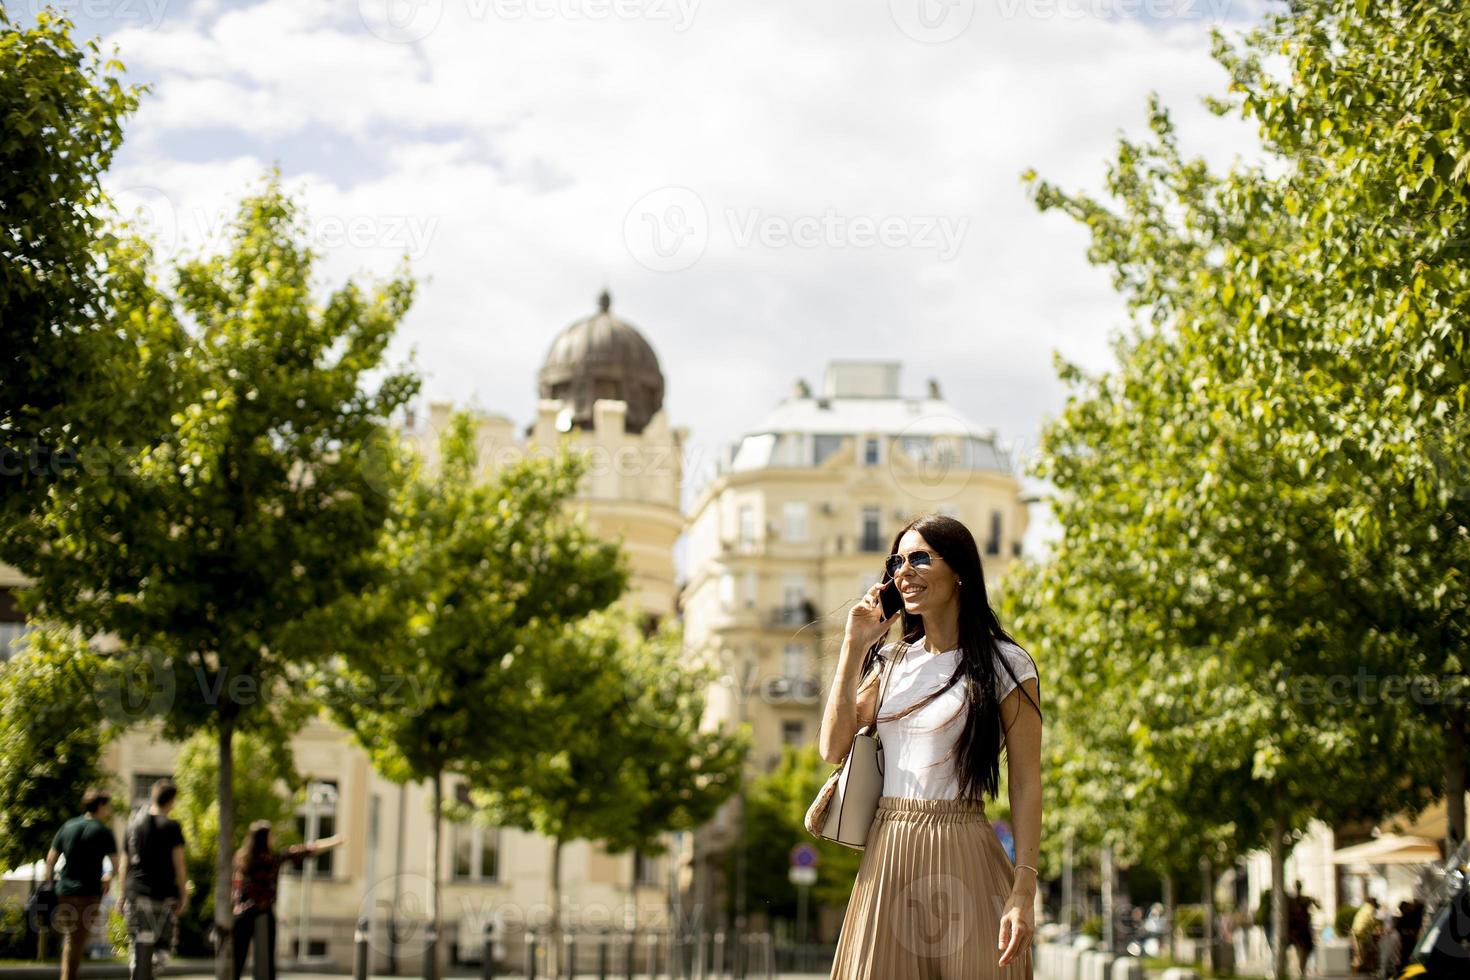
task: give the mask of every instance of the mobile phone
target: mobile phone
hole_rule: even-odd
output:
[[[880,591],[880,597],[882,605],[883,616],[885,620],[903,608],[903,600],[895,581],[890,578],[886,578],[884,586]]]

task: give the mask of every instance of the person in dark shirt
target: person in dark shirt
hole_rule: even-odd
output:
[[[276,920],[274,908],[281,865],[288,862],[299,868],[307,858],[342,843],[341,834],[275,851],[270,845],[271,823],[261,819],[252,824],[245,841],[234,856],[232,897],[234,918],[233,936],[234,978],[240,980],[257,921],[262,915],[267,919],[267,950],[256,949],[256,956],[268,956],[271,966],[270,975],[275,976],[276,940]]]
[[[86,791],[82,798],[83,814],[66,821],[56,833],[46,859],[45,882],[50,885],[55,878],[57,901],[54,924],[63,937],[61,980],[76,980],[88,936],[99,920],[102,896],[110,890],[112,875],[103,873],[103,861],[108,858],[114,871],[120,864],[116,839],[107,823],[111,813],[110,796],[103,791],[93,788]],[[58,879],[55,872],[57,861],[66,858]]]
[[[173,950],[176,938],[178,911],[188,891],[182,828],[169,815],[176,801],[177,788],[170,779],[160,779],[152,786],[149,806],[138,811],[129,823],[125,837],[126,853],[126,872],[124,878],[124,912],[129,938],[131,975],[136,975],[138,963],[138,944],[140,935],[146,933],[153,937],[153,976],[159,974]]]

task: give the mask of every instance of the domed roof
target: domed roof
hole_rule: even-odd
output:
[[[610,295],[604,290],[598,298],[599,311],[566,327],[552,342],[538,377],[540,398],[561,398],[572,406],[572,424],[584,429],[593,428],[593,402],[598,399],[619,399],[627,402],[626,431],[640,433],[662,406],[664,381],[655,351],[635,327],[610,313]]]

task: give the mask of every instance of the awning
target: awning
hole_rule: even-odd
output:
[[[1441,858],[1439,846],[1435,840],[1425,837],[1385,834],[1375,839],[1335,850],[1332,860],[1336,864],[1415,864],[1439,862]]]

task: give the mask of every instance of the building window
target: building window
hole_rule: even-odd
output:
[[[0,661],[6,660],[20,652],[24,643],[24,638],[30,629],[14,598],[14,591],[9,588],[0,588]]]
[[[808,521],[808,504],[803,501],[788,501],[783,506],[783,519],[784,523],[783,536],[787,541],[798,542],[807,540],[809,532]]]
[[[782,744],[799,747],[805,743],[805,723],[800,720],[783,720],[782,725]]]
[[[744,573],[744,604],[747,609],[751,609],[756,606],[758,597],[758,579],[756,569],[747,569]]]
[[[132,778],[131,791],[129,803],[129,811],[135,811],[140,807],[147,808],[151,802],[151,793],[154,783],[161,779],[172,778],[170,773],[135,773]]]
[[[475,820],[451,823],[451,850],[453,857],[453,876],[456,880],[488,882],[498,881],[498,859],[501,828],[483,825]],[[463,804],[471,806],[468,785],[461,783],[456,787],[456,798]]]
[[[756,535],[754,506],[750,504],[742,504],[738,512],[738,541],[741,546],[749,546],[754,544]]]
[[[658,861],[656,856],[646,854],[638,849],[634,849],[634,881],[636,885],[651,886],[656,886],[660,884],[657,865]]]
[[[1001,550],[1002,515],[999,510],[992,510],[990,516],[990,533],[986,543],[985,551],[986,555],[999,555]]]
[[[883,550],[883,544],[880,537],[881,513],[881,507],[875,506],[865,506],[862,511],[862,527],[859,546],[859,550],[865,552],[875,552]]]
[[[727,571],[720,574],[719,582],[719,598],[722,609],[729,610],[735,606],[735,578],[733,573]]]
[[[807,658],[806,648],[801,644],[787,644],[784,649],[783,664],[783,676],[789,680],[796,681],[806,676]]]
[[[818,434],[813,436],[813,459],[814,465],[820,465],[828,458],[840,449],[844,438],[842,435]]]
[[[784,577],[782,599],[783,622],[789,623],[802,621],[806,613],[806,577],[801,574],[789,574]]]
[[[314,806],[316,825],[316,839],[334,836],[337,831],[338,784],[334,779],[309,779],[307,792],[311,793],[318,783],[330,788],[321,792]],[[337,852],[336,848],[325,851],[313,858],[307,858],[307,862],[314,862],[315,875],[329,877],[334,873],[334,859]],[[307,803],[303,803],[296,813],[296,829],[304,843],[312,840],[310,821],[311,817]],[[292,864],[286,863],[281,870],[296,874],[302,873]]]
[[[930,442],[929,438],[925,436],[904,436],[901,440],[901,445],[905,454],[909,456],[914,462],[922,462],[926,460],[929,454]]]
[[[869,466],[873,466],[879,464],[879,440],[876,438],[869,437],[864,439],[864,465]]]

